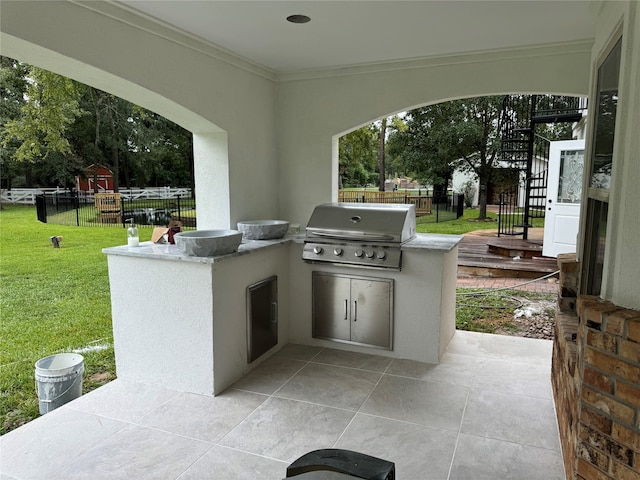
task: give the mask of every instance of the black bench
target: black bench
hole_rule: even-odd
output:
[[[322,449],[307,453],[288,466],[286,478],[295,477],[295,480],[334,480],[353,478],[357,478],[369,480],[395,480],[395,463],[357,452],[339,449]]]

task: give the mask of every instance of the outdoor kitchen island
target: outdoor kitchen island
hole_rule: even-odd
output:
[[[393,282],[393,341],[390,349],[370,347],[312,337],[312,271],[352,275],[354,268],[306,263],[301,257],[305,236],[288,236],[277,240],[243,241],[236,253],[215,257],[192,257],[182,254],[175,245],[157,245],[147,241],[139,247],[122,246],[103,249],[108,261],[117,374],[119,378],[160,385],[182,391],[206,395],[219,394],[287,343],[298,343],[413,360],[428,363],[438,363],[455,331],[455,298],[458,236],[419,234],[402,246],[403,266],[401,271],[380,272],[376,270],[358,269],[357,276],[383,278]],[[248,364],[247,343],[247,287],[273,276],[277,277],[277,344],[256,361]]]

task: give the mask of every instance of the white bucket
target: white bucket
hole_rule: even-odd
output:
[[[36,388],[38,393],[40,414],[45,414],[80,396],[82,392],[82,378],[84,370],[83,359],[82,355],[71,353],[50,355],[35,362],[35,370]]]

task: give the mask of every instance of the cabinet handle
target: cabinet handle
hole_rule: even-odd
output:
[[[271,322],[275,324],[279,323],[278,322],[278,304],[277,302],[273,302],[271,303],[272,309],[272,315]]]
[[[344,304],[344,320],[347,320],[348,318],[348,299],[345,299]]]
[[[357,315],[358,317],[357,310],[357,301],[354,301],[354,318],[353,320],[354,322],[357,321]]]

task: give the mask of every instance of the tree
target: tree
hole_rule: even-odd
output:
[[[488,96],[465,100],[461,100],[463,116],[461,120],[465,128],[460,130],[461,138],[457,148],[460,155],[460,160],[456,162],[463,170],[472,171],[477,175],[479,182],[479,209],[478,220],[486,220],[486,209],[488,198],[488,189],[494,169],[499,158],[501,144],[500,139],[503,100],[503,96]]]
[[[26,78],[29,70],[28,66],[10,58],[0,56],[0,139],[8,139],[2,143],[3,147],[0,151],[0,182],[2,186],[11,189],[12,181],[20,172],[20,164],[14,157],[16,151],[20,146],[19,140],[6,132],[6,125],[14,119],[19,117],[21,109],[25,102],[25,94],[27,87]]]
[[[133,125],[135,136],[133,141],[136,146],[137,165],[138,171],[135,175],[142,178],[143,183],[152,186],[181,185],[192,185],[193,173],[193,156],[192,137],[188,131],[163,117],[135,106],[129,120]]]
[[[346,185],[365,186],[369,179],[369,174],[374,171],[377,160],[378,130],[373,123],[340,137],[339,142],[339,187],[342,188]]]
[[[448,122],[455,117],[454,104],[449,102],[440,104],[424,107],[407,112],[404,118],[405,128],[395,130],[391,135],[389,141],[389,152],[397,157],[396,163],[401,164],[406,173],[424,185],[430,184],[434,186],[434,196],[439,197],[445,195],[453,172],[457,151],[452,148],[458,140],[457,135],[452,135],[452,131]]]
[[[122,184],[128,186],[191,186],[193,191],[193,153],[191,133],[162,117],[113,95],[46,71],[0,56],[0,88],[2,92],[0,138],[3,147],[0,152],[3,185],[9,185],[20,170],[26,172],[26,186],[74,186],[73,178],[92,164],[102,164],[113,170],[116,189]]]
[[[83,113],[79,106],[80,90],[75,82],[67,78],[36,67],[31,67],[27,79],[27,86],[25,94],[25,102],[20,107],[19,117],[9,120],[6,124],[3,133],[2,145],[6,146],[16,140],[20,140],[20,145],[15,151],[13,155],[18,161],[32,161],[39,158],[45,158],[51,152],[66,154],[72,153],[71,147],[66,134],[77,118]]]
[[[379,171],[378,188],[380,192],[385,192],[385,146],[387,127],[387,119],[385,116],[381,121],[378,140],[379,144],[378,153],[378,167]]]
[[[19,103],[19,107],[8,112],[10,116],[3,120],[4,127],[0,132],[1,143],[10,157],[10,162],[24,170],[26,185],[43,185],[69,186],[73,185],[73,178],[80,165],[80,159],[76,156],[69,139],[70,133],[76,120],[85,113],[78,104],[82,93],[82,86],[67,78],[39,68],[30,66],[2,57],[3,64],[12,65],[15,73],[21,75],[21,80],[14,79],[13,85],[24,85],[21,95],[22,101],[17,101],[18,89],[14,93],[13,107]],[[5,182],[8,186],[17,173],[17,168],[4,173],[7,177]],[[3,76],[3,101],[6,100],[4,93],[8,91],[8,95],[12,96],[7,78]]]
[[[480,185],[479,206],[479,219],[486,219],[487,193],[493,170],[499,158],[500,141],[499,137],[503,96],[475,98],[451,101],[419,108],[408,112],[404,119],[407,127],[404,131],[396,130],[389,140],[389,149],[402,160],[405,170],[423,184],[429,183],[434,185],[434,196],[446,193],[454,170],[458,168],[472,172],[478,177]]]

